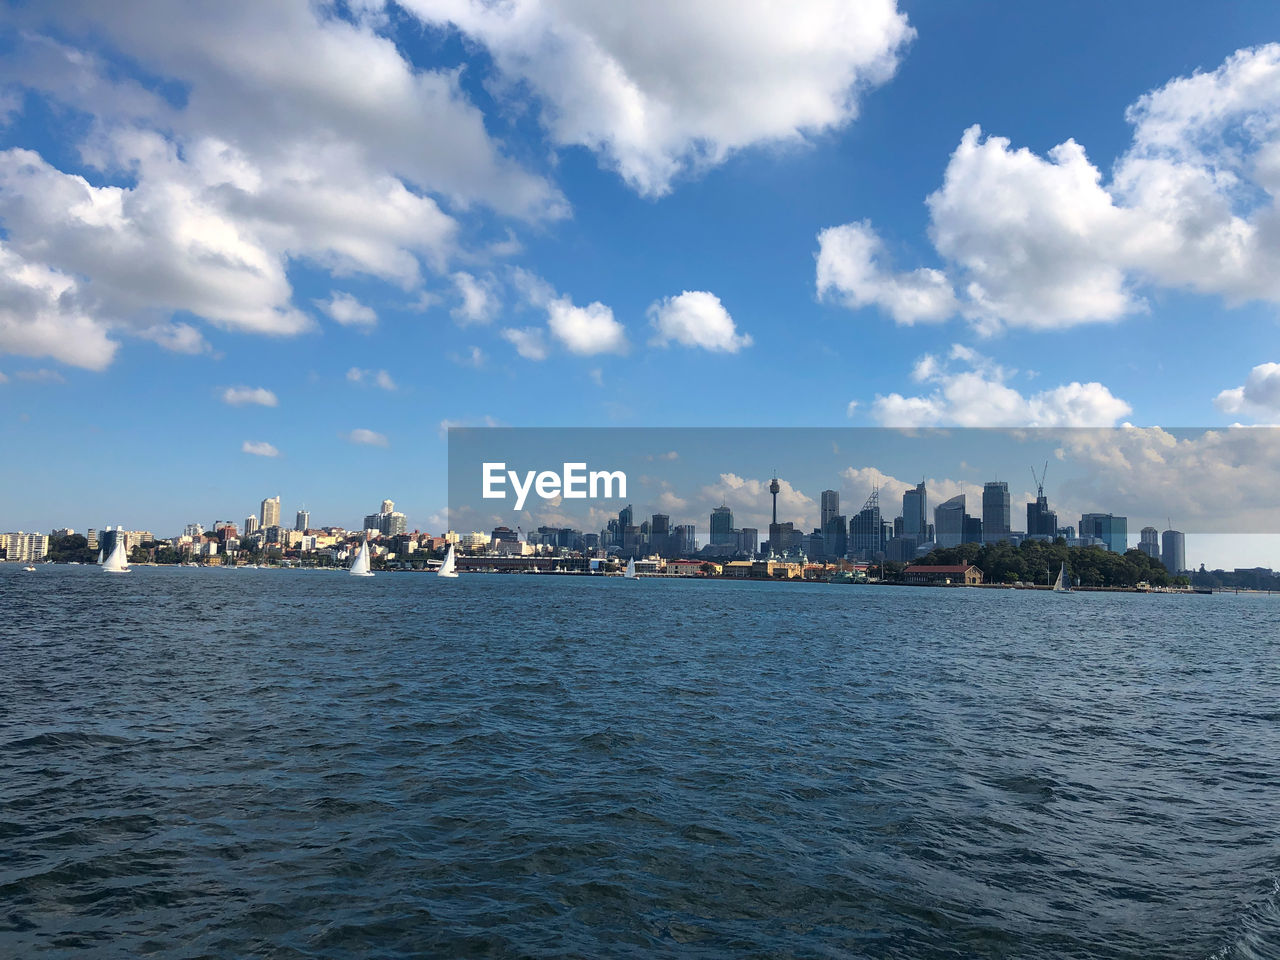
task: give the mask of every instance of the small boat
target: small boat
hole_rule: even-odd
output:
[[[636,566],[634,557],[630,557],[624,574],[624,578],[629,579],[637,579]]]
[[[1059,575],[1052,588],[1052,592],[1059,593],[1071,592],[1066,565],[1063,561],[1060,570]]]
[[[351,576],[373,577],[373,574],[370,568],[370,558],[368,542],[366,539],[362,544],[349,570]]]
[[[36,568],[32,565],[27,565],[22,568],[24,572],[36,572]]]
[[[458,577],[455,554],[454,545],[450,544],[441,566],[437,572],[437,576],[449,578],[454,578]]]
[[[105,559],[102,565],[103,573],[130,573],[126,555],[123,535],[117,535],[111,554]]]

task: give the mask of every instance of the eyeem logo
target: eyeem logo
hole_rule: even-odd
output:
[[[483,462],[482,467],[482,496],[486,499],[505,499],[507,495],[506,485],[509,481],[516,498],[514,508],[521,511],[531,490],[546,501],[558,497],[568,499],[625,498],[627,478],[623,471],[587,471],[586,462],[564,462],[561,474],[551,470],[526,472],[522,477],[516,470],[507,470],[506,462]]]

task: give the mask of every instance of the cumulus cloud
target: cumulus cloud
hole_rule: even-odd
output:
[[[494,318],[501,306],[493,287],[492,278],[480,279],[465,271],[457,271],[451,277],[460,302],[450,313],[461,325],[476,324],[487,324]]]
[[[838,0],[707,2],[693,4],[669,0],[644,4],[550,4],[529,0],[497,4],[476,0],[404,0],[404,5],[429,24],[451,24],[486,47],[514,92],[531,89],[542,101],[541,119],[556,144],[592,149],[642,195],[666,194],[676,176],[722,162],[731,152],[757,144],[792,141],[847,125],[856,115],[860,93],[891,79],[913,31],[893,0],[868,0],[854,5]]]
[[[876,396],[871,413],[883,426],[905,427],[949,425],[980,427],[1002,426],[1055,427],[1111,426],[1131,412],[1131,406],[1098,382],[1067,384],[1026,396],[1006,383],[1016,372],[1000,366],[972,349],[956,344],[945,358],[926,353],[914,366],[912,379],[931,388],[928,393],[907,396],[897,393]]]
[[[1221,391],[1213,402],[1223,413],[1244,415],[1252,417],[1280,417],[1280,363],[1269,362],[1257,365],[1250,372],[1243,385]]]
[[[343,326],[370,328],[377,324],[377,314],[373,309],[361,303],[352,294],[336,291],[332,291],[329,300],[315,300],[316,305],[333,320]]]
[[[389,446],[388,438],[383,434],[364,428],[356,428],[343,436],[352,444],[385,447]]]
[[[944,273],[936,269],[921,268],[909,273],[895,273],[884,264],[883,244],[867,221],[826,228],[818,235],[819,249],[817,256],[817,292],[820,299],[836,299],[853,309],[876,305],[902,324],[942,321],[951,316],[958,306],[955,295]]]
[[[611,309],[598,301],[594,301],[584,307],[579,307],[566,295],[554,299],[547,305],[548,327],[553,337],[560,341],[570,352],[581,355],[593,355],[603,353],[626,353],[629,348],[624,326],[615,319]]]
[[[749,334],[738,334],[734,321],[717,296],[707,291],[684,291],[679,296],[665,298],[649,306],[648,315],[655,332],[652,344],[666,346],[673,341],[689,347],[699,347],[715,352],[735,353],[754,342]]]
[[[733,473],[721,473],[716,483],[705,485],[701,490],[702,499],[717,505],[723,503],[733,508],[736,522],[741,526],[753,526],[763,531],[760,539],[767,539],[767,528],[772,516],[772,497],[769,491],[770,479],[745,478]],[[779,479],[778,518],[780,522],[794,522],[798,528],[806,529],[818,512],[816,502],[785,479]]]
[[[272,458],[279,456],[279,450],[274,446],[267,442],[261,442],[245,441],[242,446],[242,452],[248,454],[265,457]]]
[[[505,328],[501,331],[500,335],[514,346],[520,356],[530,360],[539,361],[545,360],[549,353],[542,328],[532,327],[526,328]]]
[[[436,202],[438,196],[462,209],[482,204],[505,215],[534,219],[561,216],[566,207],[555,189],[505,157],[458,83],[456,71],[417,69],[382,32],[388,21],[367,4],[342,12],[332,5],[290,0],[270,4],[233,0],[214,9],[141,0],[111,8],[74,0],[66,4],[29,6],[14,15],[26,31],[23,42],[0,66],[0,81],[92,118],[75,147],[92,177],[56,168],[33,150],[0,151],[0,213],[8,253],[57,277],[72,278],[72,288],[54,306],[15,323],[3,316],[13,291],[0,289],[0,350],[48,356],[98,370],[111,361],[114,329],[146,336],[173,350],[205,349],[193,327],[169,323],[174,312],[186,312],[230,331],[297,334],[312,324],[291,302],[290,263],[299,259],[337,276],[361,273],[414,289],[421,283],[421,266],[442,271],[457,250],[458,223]],[[177,102],[155,93],[164,83],[184,92]],[[65,337],[68,325],[83,335]]]
[[[225,389],[222,394],[222,401],[232,406],[251,405],[259,405],[269,407],[274,407],[278,405],[278,399],[275,393],[268,389],[260,387],[256,388],[245,386],[233,386]]]
[[[946,168],[941,187],[928,198],[931,240],[947,269],[891,274],[877,261],[878,243],[865,221],[833,228],[820,235],[818,293],[834,293],[854,307],[876,304],[902,323],[945,315],[946,289],[958,291],[956,309],[986,334],[1008,327],[1043,329],[1114,320],[1147,308],[1141,292],[1147,287],[1179,288],[1222,297],[1231,305],[1251,300],[1280,301],[1280,43],[1237,51],[1214,71],[1175,79],[1141,97],[1126,113],[1134,135],[1107,180],[1080,144],[1069,138],[1043,156],[974,127],[965,131]],[[913,278],[906,289],[918,297],[922,285],[929,308],[922,316],[900,306],[900,284]]]

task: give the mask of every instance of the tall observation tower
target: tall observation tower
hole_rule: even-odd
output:
[[[775,477],[770,481],[769,490],[772,496],[772,522],[775,526],[778,522],[777,517],[777,496],[780,491],[780,487],[779,480]]]

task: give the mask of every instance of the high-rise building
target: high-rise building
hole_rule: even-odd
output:
[[[92,550],[99,548],[98,537],[98,532],[96,528],[89,528],[86,533],[87,547]]]
[[[1170,529],[1166,529],[1162,535],[1162,542],[1161,559],[1164,565],[1171,574],[1177,574],[1187,569],[1185,557],[1185,538],[1182,532]]]
[[[960,494],[939,505],[934,512],[935,519],[936,543],[939,548],[946,548],[958,546],[964,541],[965,523],[965,494]]]
[[[204,530],[203,526],[199,522],[195,523],[185,524],[183,536],[188,537],[196,541],[203,536]]]
[[[843,514],[838,514],[831,518],[826,528],[823,532],[826,557],[831,560],[838,560],[846,558],[848,554],[848,520]]]
[[[1057,518],[1056,512],[1049,508],[1046,497],[1041,492],[1034,502],[1028,502],[1026,507],[1027,513],[1027,529],[1026,534],[1028,538],[1055,539],[1058,533]]]
[[[407,518],[403,513],[392,510],[381,509],[379,513],[368,515],[364,518],[364,529],[370,531],[376,531],[385,536],[397,536],[405,533],[407,529]],[[394,502],[390,500],[382,500],[381,508],[394,507]]]
[[[878,487],[874,489],[858,514],[851,518],[849,525],[848,552],[853,559],[870,561],[876,559],[876,554],[882,552],[884,547],[884,531],[878,499]]]
[[[259,528],[259,521],[257,517],[251,515],[245,518],[244,534],[246,537],[256,533]]]
[[[261,502],[261,526],[264,528],[272,526],[279,526],[280,520],[280,509],[281,503],[280,498],[277,494],[277,497],[265,499]]]
[[[734,545],[736,538],[733,526],[733,514],[731,508],[723,504],[719,507],[713,508],[710,517],[710,542],[712,546],[727,546]]]
[[[927,534],[927,494],[925,484],[923,480],[913,489],[904,492],[902,511],[903,522],[902,535],[906,537],[915,537],[921,542],[928,539]]]
[[[652,551],[663,557],[667,557],[671,552],[671,545],[669,541],[671,535],[670,516],[662,514],[654,514],[651,518],[649,538]]]
[[[1103,541],[1110,552],[1124,553],[1127,549],[1127,518],[1114,516],[1109,514],[1092,513],[1082,515],[1078,532],[1078,538],[1096,538]]]
[[[692,556],[697,550],[694,524],[687,525],[676,525],[670,533],[669,548],[675,557],[685,557]]]
[[[1159,533],[1155,527],[1147,526],[1141,529],[1138,549],[1148,556],[1154,559],[1161,559],[1161,553]]]
[[[738,546],[738,553],[747,557],[754,557],[759,551],[758,528],[744,527],[737,530]]]
[[[994,543],[1009,539],[1011,528],[1011,505],[1010,494],[1007,482],[993,481],[984,484],[982,503],[982,542]]]
[[[965,514],[963,518],[963,527],[962,542],[967,543],[982,543],[984,536],[984,524],[982,519]]]
[[[834,490],[824,490],[820,496],[820,529],[825,535],[827,531],[829,522],[840,513],[840,499],[839,492]]]
[[[304,532],[310,528],[310,512],[302,508],[302,510],[297,511],[295,521],[295,531],[300,531]]]

